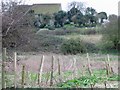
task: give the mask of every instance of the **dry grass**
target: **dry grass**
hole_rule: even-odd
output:
[[[99,42],[100,42],[100,41],[102,37],[102,35],[81,35],[79,34],[75,35],[77,34],[73,34],[71,35],[59,36],[60,37],[67,39],[71,39],[71,38],[75,39],[80,38],[84,41],[86,42],[90,42],[95,44]]]

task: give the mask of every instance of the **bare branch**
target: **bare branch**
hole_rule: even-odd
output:
[[[23,19],[24,16],[29,12],[32,7],[31,7],[18,19],[15,23],[15,20],[14,20],[11,22],[9,27],[8,27],[6,32],[5,35],[2,36],[6,36],[8,33],[13,24],[19,23],[18,22],[22,19]]]

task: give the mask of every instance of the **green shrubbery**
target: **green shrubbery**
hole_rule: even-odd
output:
[[[33,51],[37,52],[35,51],[40,52],[38,51],[42,52],[46,52],[59,53],[60,52],[59,48],[61,44],[64,40],[58,37],[52,36],[50,35],[40,34],[35,37],[32,37],[34,38],[30,40],[32,41],[28,43],[30,44],[22,46],[16,49],[18,50],[22,51],[21,50],[25,52]]]
[[[61,52],[65,54],[73,54],[82,53],[86,52],[86,49],[83,43],[80,39],[68,39],[70,40],[66,40],[66,41],[62,43],[61,48]]]
[[[50,51],[57,53],[55,52],[59,53],[60,51],[65,54],[72,54],[83,53],[87,51],[88,52],[96,52],[98,50],[95,44],[88,42],[84,42],[79,39],[64,41],[65,38],[62,38],[62,39],[58,36],[65,35],[81,34],[85,35],[83,34],[87,34],[87,31],[89,31],[89,29],[81,28],[73,30],[65,30],[61,28],[60,29],[52,30],[42,30],[37,33],[36,36],[34,36],[31,40],[30,38],[30,42],[26,45],[20,47],[16,50],[32,51],[37,51],[48,52],[52,52]],[[90,29],[90,31],[93,30],[93,31],[96,29]],[[61,49],[60,47],[61,45]]]
[[[55,30],[55,26],[54,25],[52,26],[48,25],[47,28],[50,30]]]
[[[103,35],[102,42],[103,40],[102,44],[102,48],[105,49],[116,49],[117,50],[120,46],[120,41],[119,34],[120,36],[118,25],[118,17],[114,15],[111,15],[109,19],[110,21],[110,22],[106,24],[106,26],[102,29],[104,30]]]
[[[64,40],[58,37],[47,35],[39,35],[38,38],[38,42],[37,47],[39,51],[48,52],[52,52],[56,53],[60,52],[59,48],[61,44]]]
[[[65,81],[67,82],[59,83],[57,85],[58,87],[65,88],[77,88],[75,87],[80,88],[86,88],[84,87],[89,88],[92,86],[90,85],[92,85],[96,87],[97,84],[100,84],[105,82],[106,81],[116,81],[120,80],[120,76],[116,74],[110,75],[112,76],[105,77],[106,73],[106,70],[95,70],[94,72],[93,70],[93,75],[92,76],[86,73],[86,75],[82,76],[79,78],[75,78],[71,80]]]
[[[96,47],[96,44],[88,42],[84,42],[85,48],[86,46],[86,51],[91,53],[95,53],[99,52],[99,49],[97,45]]]
[[[78,38],[79,39],[72,39],[66,40],[61,44],[61,48],[60,48],[62,53],[67,54],[73,54],[82,53],[89,52],[94,53],[99,51],[99,49],[96,45],[92,43],[86,42],[83,41]]]

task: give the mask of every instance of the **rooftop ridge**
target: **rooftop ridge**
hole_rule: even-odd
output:
[[[61,3],[40,3],[38,4],[32,4],[35,5],[61,5]]]

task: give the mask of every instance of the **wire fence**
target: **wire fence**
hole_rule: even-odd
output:
[[[6,48],[3,49],[2,60],[2,88],[10,87],[14,87],[14,88],[18,87],[22,88],[29,87],[55,87],[56,84],[59,83],[76,78],[79,78],[85,75],[86,71],[87,71],[90,76],[92,76],[94,71],[94,70],[105,69],[106,73],[106,77],[114,74],[118,72],[116,71],[117,65],[116,68],[112,67],[113,65],[117,63],[109,62],[115,59],[117,59],[116,57],[112,57],[108,54],[106,55],[102,55],[102,56],[97,54],[91,55],[88,53],[81,56],[75,55],[68,55],[64,56],[60,55],[48,55],[50,56],[44,55],[34,55],[29,61],[27,60],[23,60],[26,58],[21,58],[21,60],[18,59],[22,56],[20,56],[16,53],[18,52],[13,52],[13,56],[11,61],[8,60],[11,58],[8,58],[6,50]],[[105,82],[104,81],[104,86],[107,87]],[[25,59],[29,59],[31,57],[29,57]],[[92,89],[95,86],[91,86]],[[23,62],[20,62],[21,61]]]

